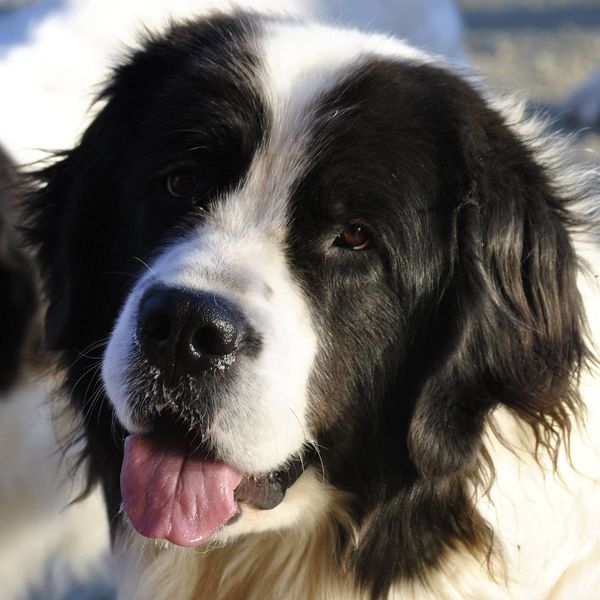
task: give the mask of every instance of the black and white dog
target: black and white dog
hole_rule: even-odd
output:
[[[598,384],[594,356],[597,257],[594,176],[565,167],[564,149],[514,107],[508,109],[451,67],[394,39],[277,18],[220,15],[173,26],[162,36],[151,37],[117,69],[99,101],[103,106],[77,146],[38,174],[40,187],[30,200],[30,239],[37,248],[48,297],[47,332],[53,346],[63,353],[73,400],[85,418],[92,477],[101,479],[108,505],[121,598],[525,598],[594,597],[600,584],[600,485]],[[100,366],[87,351],[107,341]]]

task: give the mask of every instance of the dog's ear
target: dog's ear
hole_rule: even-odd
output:
[[[575,225],[567,209],[570,198],[560,197],[545,167],[538,162],[526,143],[506,123],[502,116],[487,106],[474,91],[463,92],[472,109],[460,117],[466,180],[464,197],[457,200],[453,213],[449,272],[430,341],[438,348],[421,381],[410,424],[409,443],[410,458],[423,476],[442,476],[472,468],[481,448],[483,427],[490,412],[502,403],[532,426],[537,444],[552,450],[568,430],[570,414],[577,409],[577,375],[586,355],[584,314],[576,283],[577,262],[569,231]]]
[[[93,287],[105,261],[106,248],[111,236],[110,223],[101,215],[111,215],[109,210],[98,211],[98,205],[114,202],[114,165],[118,160],[103,150],[111,146],[105,141],[114,126],[106,113],[110,108],[104,108],[78,144],[73,150],[56,155],[53,162],[32,174],[32,192],[26,202],[26,235],[36,251],[48,302],[46,317],[46,344],[49,349],[61,350],[72,346],[71,340],[84,319],[94,319],[86,309],[85,301],[93,295]]]
[[[33,349],[37,340],[32,331],[37,309],[37,293],[34,267],[22,247],[15,228],[17,222],[16,209],[21,187],[18,183],[14,165],[0,147],[0,291],[0,355],[0,393],[6,391],[17,379],[27,352]]]

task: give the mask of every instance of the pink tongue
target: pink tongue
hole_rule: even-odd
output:
[[[125,451],[120,481],[124,507],[131,522],[137,531],[147,537],[164,539],[181,546],[195,546],[205,541],[233,517],[238,509],[233,495],[243,476],[233,468],[222,463],[205,461],[195,457],[187,456],[182,451],[164,446],[147,436],[131,435],[125,441]]]

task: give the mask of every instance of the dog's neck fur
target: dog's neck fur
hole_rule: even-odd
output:
[[[590,575],[600,559],[600,525],[590,529],[591,512],[600,500],[600,490],[595,482],[600,476],[598,457],[600,450],[584,429],[574,424],[571,439],[571,460],[564,447],[560,452],[556,472],[548,455],[535,456],[535,439],[528,427],[502,408],[492,416],[486,435],[486,448],[493,456],[497,476],[491,489],[472,491],[477,497],[477,508],[498,534],[490,556],[475,556],[466,548],[453,548],[439,565],[428,574],[426,581],[400,582],[389,591],[388,600],[422,600],[427,598],[504,599],[511,594],[515,597],[560,597],[563,589],[581,589],[591,594],[596,584]],[[354,529],[345,496],[327,489],[326,501],[318,511],[287,529],[248,534],[223,545],[187,550],[143,538],[124,522],[117,528],[114,553],[118,574],[119,599],[192,600],[208,598],[219,600],[277,600],[371,600],[371,596],[357,585],[346,560],[340,558],[337,552],[340,530],[354,537],[353,544],[360,544],[360,532]],[[600,421],[600,407],[588,406],[589,431],[594,431]],[[591,376],[587,399],[597,396],[597,384]],[[519,512],[517,507],[531,505],[531,510]],[[318,483],[313,473],[312,484]]]
[[[157,600],[197,598],[264,600],[268,598],[329,598],[339,600],[355,597],[351,577],[338,562],[336,548],[340,529],[345,529],[352,535],[352,525],[341,494],[331,491],[323,495],[327,503],[304,521],[288,529],[247,534],[224,545],[215,544],[195,550],[184,550],[171,545],[154,542],[140,536],[124,521],[117,530],[114,550],[119,587],[119,598],[153,598]],[[305,475],[312,485],[322,485],[313,472]]]
[[[138,535],[127,524],[119,530],[115,543],[115,558],[118,571],[119,600],[152,598],[156,600],[189,600],[193,599],[238,600],[370,600],[371,596],[356,585],[353,576],[337,559],[336,552],[340,527],[350,527],[348,515],[337,507],[330,507],[331,512],[311,524],[313,528],[250,534],[228,545],[192,551],[152,542]],[[444,566],[425,583],[398,584],[390,593],[389,600],[456,597],[473,598],[500,598],[507,594],[501,583],[485,575],[485,560],[479,561],[465,550],[457,550]],[[463,595],[469,589],[473,594]]]

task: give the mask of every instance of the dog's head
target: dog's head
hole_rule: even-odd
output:
[[[320,509],[327,488],[302,472],[322,468],[327,485],[347,492],[362,539],[352,558],[363,581],[384,587],[397,576],[418,573],[458,537],[467,545],[481,542],[485,526],[472,508],[465,482],[480,468],[483,427],[490,412],[502,403],[532,425],[543,444],[577,402],[572,383],[585,354],[574,254],[567,230],[570,220],[565,203],[525,141],[465,78],[401,43],[377,36],[241,15],[179,25],[145,43],[116,72],[101,98],[102,107],[77,146],[41,173],[42,185],[31,201],[31,238],[38,247],[49,299],[47,327],[50,342],[64,354],[74,398],[85,416],[93,470],[102,478],[113,515],[122,501],[133,525],[144,534],[187,545],[257,529],[289,525]],[[394,569],[382,569],[378,554],[393,555]],[[112,435],[114,415],[128,440]],[[100,369],[95,357],[107,340]],[[288,487],[305,491],[284,496]]]
[[[17,208],[18,185],[14,165],[0,147],[0,364],[0,394],[7,391],[17,379],[22,370],[22,364],[26,359],[26,350],[32,341],[31,330],[37,306],[35,279],[33,267],[20,245],[15,231]]]

